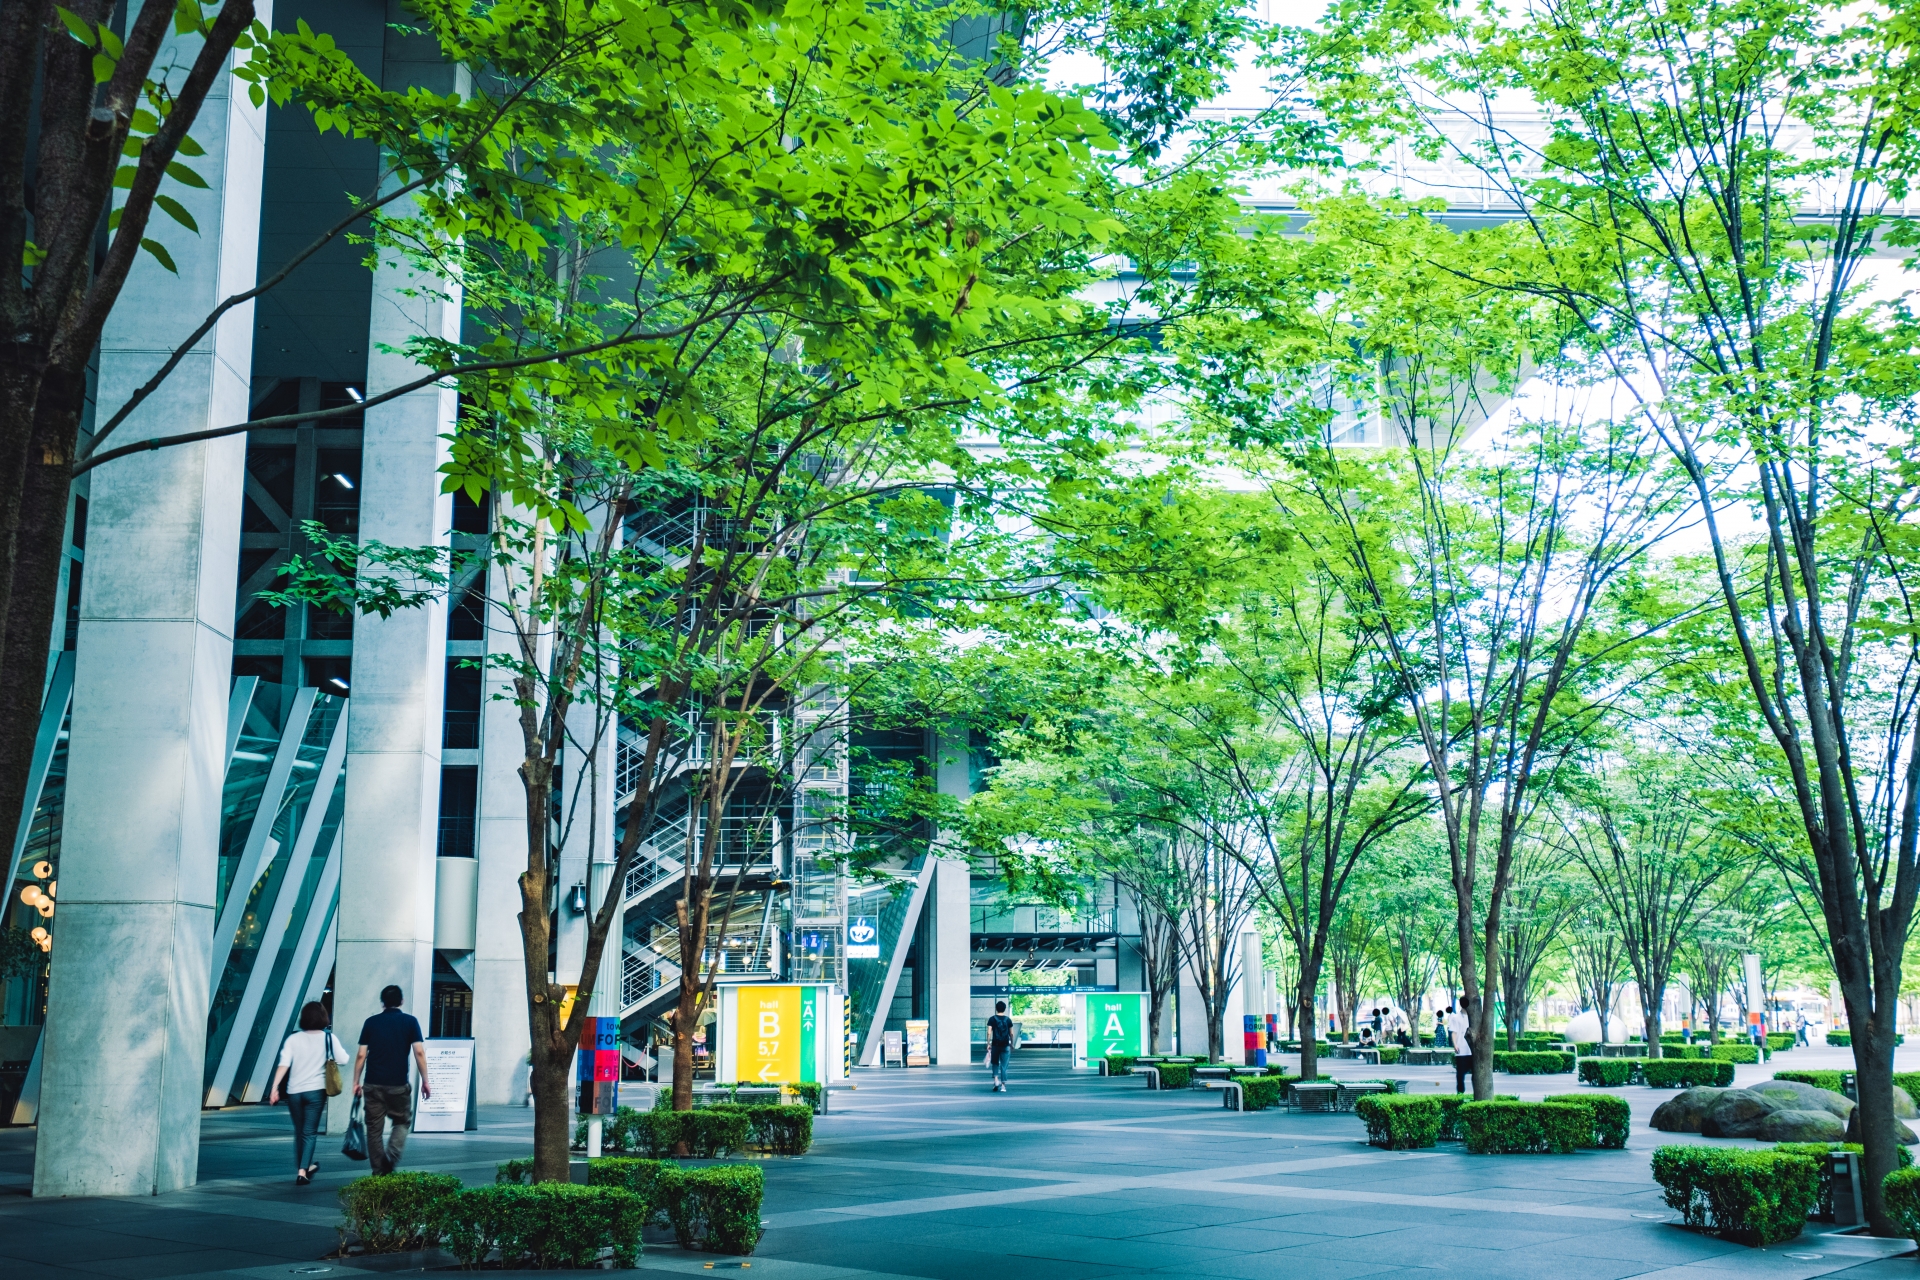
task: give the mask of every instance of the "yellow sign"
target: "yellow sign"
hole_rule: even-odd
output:
[[[802,990],[796,986],[744,986],[736,989],[735,1064],[736,1078],[742,1082],[791,1082],[805,1079],[802,1074]]]

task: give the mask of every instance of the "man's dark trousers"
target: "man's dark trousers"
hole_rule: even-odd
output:
[[[411,1086],[405,1084],[392,1086],[364,1085],[363,1091],[369,1158],[373,1173],[380,1174],[391,1172],[401,1159],[410,1129]],[[391,1140],[384,1139],[383,1126],[389,1119],[393,1123]]]

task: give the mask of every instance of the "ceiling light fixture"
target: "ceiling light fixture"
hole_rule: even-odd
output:
[[[350,687],[347,681],[337,676],[327,678],[327,683],[336,686],[343,691],[347,691]]]
[[[364,402],[364,397],[360,389],[349,384],[345,389],[346,395],[356,404]]]
[[[330,478],[345,489],[352,490],[356,487],[353,482],[345,473],[336,472],[331,474]]]

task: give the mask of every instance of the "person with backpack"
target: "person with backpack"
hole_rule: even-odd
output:
[[[317,1139],[328,1097],[341,1093],[340,1069],[350,1061],[346,1047],[331,1033],[327,1011],[320,1001],[310,1001],[302,1007],[298,1022],[299,1030],[288,1035],[282,1046],[267,1103],[275,1106],[284,1092],[293,1125],[296,1154],[296,1185],[308,1186],[319,1167],[316,1156]]]
[[[994,1083],[992,1091],[1003,1092],[1007,1091],[1006,1069],[1012,1046],[1014,1026],[1012,1021],[1006,1014],[1007,1005],[1003,1000],[995,1003],[995,1013],[987,1021],[986,1026],[989,1038],[988,1049],[988,1059]]]

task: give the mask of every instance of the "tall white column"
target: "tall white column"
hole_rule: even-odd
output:
[[[947,1065],[967,1065],[971,1054],[971,1012],[970,869],[963,858],[938,857],[932,886],[930,948],[933,973],[933,1047],[935,1062]],[[970,794],[969,744],[965,727],[940,735],[936,743],[935,782],[941,794],[964,799]]]
[[[129,456],[93,472],[48,1016],[42,1069],[34,1196],[156,1195],[196,1181],[245,449],[244,435]],[[220,299],[251,287],[255,278],[264,151],[264,117],[224,74],[216,81],[192,131],[208,154],[186,162],[209,183],[206,191],[168,183],[201,228],[197,237],[157,216],[153,227],[179,267],[175,276],[144,256],[132,272],[102,338],[98,403],[117,408]],[[116,444],[246,420],[254,311],[249,303],[231,310],[113,439]],[[159,61],[190,67],[200,41],[176,37]]]
[[[524,743],[515,703],[494,696],[511,691],[505,674],[491,667],[484,673],[476,855],[479,865],[473,985],[477,1099],[481,1104],[522,1103],[526,1098],[529,1013],[519,921],[522,901],[518,878],[527,870],[526,790],[517,770],[524,758]],[[513,654],[513,640],[493,603],[505,599],[505,572],[497,566],[489,569],[488,651],[492,654]]]

